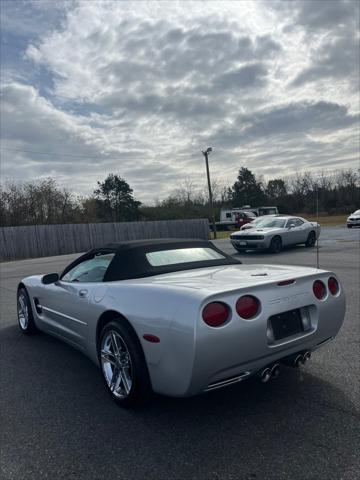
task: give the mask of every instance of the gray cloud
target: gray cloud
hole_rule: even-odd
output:
[[[300,134],[314,131],[323,131],[325,132],[345,128],[357,122],[359,118],[358,115],[350,115],[346,106],[330,102],[318,101],[320,102],[305,102],[291,103],[283,107],[276,107],[264,112],[256,113],[250,117],[244,117],[245,123],[252,121],[252,125],[245,130],[245,133],[252,137],[257,136],[280,135],[292,133]]]
[[[253,112],[252,115],[240,115],[232,128],[226,128],[222,127],[214,134],[213,139],[216,144],[228,147],[232,147],[243,144],[244,141],[250,142],[259,139],[266,139],[270,137],[293,138],[300,142],[301,136],[317,132],[331,132],[346,128],[357,123],[359,119],[358,115],[349,114],[347,106],[339,105],[335,103],[319,101],[321,102],[305,102],[291,103],[284,106],[279,106],[257,112]]]
[[[153,115],[168,115],[180,119],[189,118],[190,121],[196,121],[197,117],[202,116],[212,116],[224,113],[223,108],[215,103],[205,99],[203,100],[199,98],[188,96],[183,92],[170,95],[143,94],[138,96],[130,95],[124,97],[121,91],[112,94],[102,99],[100,103],[114,110],[122,110],[128,112],[129,117],[135,117]]]
[[[258,64],[252,65],[247,65],[220,75],[215,79],[214,83],[218,89],[222,89],[222,91],[226,91],[236,89],[251,88],[258,87],[265,83],[265,79],[267,74],[267,70],[264,65]]]
[[[296,2],[290,2],[297,12],[296,22],[310,29],[324,30],[342,27],[349,28],[350,25],[354,28],[359,27],[359,3],[355,0],[343,0],[329,1],[317,0],[307,1],[299,0]]]
[[[303,70],[294,80],[292,83],[293,86],[299,86],[309,82],[313,82],[325,78],[354,78],[354,88],[359,89],[356,83],[359,73],[359,41],[353,38],[341,37],[343,38],[334,38],[315,51],[312,56],[311,65]]]

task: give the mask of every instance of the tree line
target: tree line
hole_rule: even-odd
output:
[[[84,197],[77,196],[68,190],[60,188],[54,178],[47,178],[36,181],[20,183],[9,181],[0,186],[0,226],[10,226],[44,224],[113,222],[144,220],[162,220],[192,218],[211,218],[211,211],[209,207],[207,188],[197,189],[191,179],[185,179],[173,194],[151,206],[143,204],[134,198],[133,190],[122,176],[110,173],[103,181],[98,181],[91,195]],[[316,210],[318,201],[320,214],[343,214],[350,213],[360,207],[360,170],[342,169],[332,174],[322,173],[315,175],[308,172],[298,173],[289,178],[275,178],[266,182],[245,167],[241,167],[234,183],[229,185],[215,181],[212,184],[215,212],[219,220],[220,209],[250,205],[254,207],[276,205],[281,213],[313,214]]]

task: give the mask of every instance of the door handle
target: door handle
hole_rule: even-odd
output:
[[[81,297],[85,297],[87,295],[88,291],[85,289],[79,291],[79,296]]]

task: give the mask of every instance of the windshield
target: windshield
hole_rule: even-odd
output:
[[[216,251],[210,248],[183,248],[179,249],[175,249],[169,250],[157,251],[146,253],[146,257],[151,266],[162,266],[186,263],[192,262],[196,262],[216,260],[225,259],[225,257]]]
[[[265,218],[261,219],[259,218],[252,223],[256,222],[256,226],[258,227],[267,228],[284,228],[285,226],[286,221],[285,219],[270,217],[272,218]]]

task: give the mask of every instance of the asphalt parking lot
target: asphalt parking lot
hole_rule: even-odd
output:
[[[1,263],[0,293],[1,389],[1,458],[2,478],[7,479],[130,479],[279,480],[285,479],[314,480],[354,480],[360,478],[360,412],[359,353],[360,229],[323,228],[320,246],[320,267],[334,271],[340,278],[346,292],[347,310],[345,322],[336,340],[314,353],[312,360],[301,370],[285,368],[277,380],[264,385],[254,379],[216,392],[184,400],[158,397],[148,407],[134,411],[125,411],[115,405],[105,390],[98,369],[87,358],[63,343],[43,334],[29,338],[19,333],[16,323],[15,295],[18,281],[26,275],[60,271],[75,255]],[[217,245],[246,263],[263,263],[316,265],[316,250],[298,246],[275,255],[255,252],[238,255],[227,240],[217,240]]]

